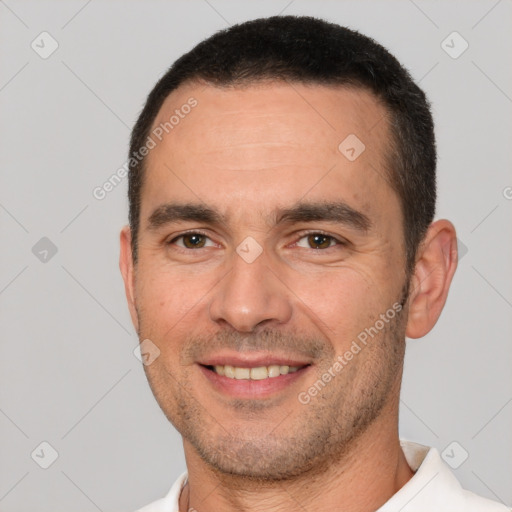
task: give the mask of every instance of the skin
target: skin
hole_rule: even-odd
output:
[[[132,320],[141,340],[149,339],[160,349],[160,356],[144,368],[159,406],[183,436],[189,479],[180,499],[180,511],[286,511],[324,509],[368,512],[379,508],[413,476],[398,443],[398,409],[405,339],[423,337],[435,324],[444,305],[458,260],[454,225],[445,219],[432,223],[419,250],[405,307],[306,405],[296,397],[315,383],[351,345],[357,336],[402,299],[406,283],[403,221],[398,197],[388,183],[384,163],[389,136],[386,111],[372,95],[364,90],[270,82],[242,88],[218,88],[201,84],[184,84],[167,98],[153,126],[158,126],[193,95],[199,103],[149,154],[142,195],[138,262],[134,265],[130,248],[131,234],[128,226],[122,230],[120,263]],[[310,365],[285,387],[267,397],[234,397],[213,386],[198,363],[228,348],[241,356],[255,352],[299,358]],[[270,213],[300,201],[343,201],[369,218],[373,226],[366,232],[328,220],[274,226]],[[156,208],[170,201],[197,202],[219,209],[226,217],[220,226],[187,220],[150,229],[149,218]],[[364,142],[366,150],[352,163],[337,148],[350,133]],[[247,236],[257,241],[263,252],[249,264],[235,250]],[[185,231],[198,229],[204,236],[201,249],[184,247],[185,238],[175,239]],[[331,237],[322,248],[310,244],[309,235],[319,231]]]

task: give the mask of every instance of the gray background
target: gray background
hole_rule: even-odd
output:
[[[3,239],[0,257],[1,356],[0,361],[0,510],[4,512],[65,511],[130,511],[165,494],[184,466],[180,437],[168,423],[151,394],[140,363],[132,353],[138,343],[129,319],[118,264],[118,232],[127,219],[126,179],[100,202],[91,194],[125,162],[129,132],[152,85],[173,60],[208,35],[235,22],[281,13],[317,15],[363,31],[389,48],[419,80],[433,103],[439,143],[439,217],[452,219],[463,244],[459,266],[444,313],[433,331],[422,340],[408,340],[400,422],[402,437],[435,446],[446,453],[454,466],[470,454],[455,472],[467,489],[512,505],[512,375],[511,369],[512,289],[511,185],[512,94],[510,1],[446,2],[418,1],[220,1],[28,1],[0,0],[0,142],[0,219]],[[450,57],[440,44],[455,30],[470,44],[459,58]],[[31,48],[32,41],[48,50],[51,42],[38,34],[47,30],[60,46],[45,60]],[[38,446],[46,440],[59,454],[48,470],[38,465],[50,462],[51,449]],[[462,41],[448,38],[452,53],[461,49]],[[47,239],[51,241],[58,250],[53,256]]]

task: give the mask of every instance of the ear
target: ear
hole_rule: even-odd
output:
[[[133,325],[138,333],[139,330],[138,319],[136,308],[135,287],[135,276],[131,245],[131,232],[129,226],[125,226],[121,231],[120,236],[120,255],[119,264],[125,287],[125,292]]]
[[[408,300],[409,304],[408,320],[406,330],[406,336],[410,338],[419,338],[427,334],[435,325],[445,304],[449,288],[458,263],[458,257],[456,231],[452,223],[447,220],[443,219],[431,224],[419,248],[411,284],[411,293]]]

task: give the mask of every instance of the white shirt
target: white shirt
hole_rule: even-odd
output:
[[[441,458],[437,449],[428,447],[408,441],[399,441],[407,461],[412,470],[416,473],[404,486],[375,512],[512,512],[509,508],[504,505],[484,498],[462,488],[460,484],[446,464]],[[165,497],[142,508],[136,512],[179,512],[178,500],[187,479],[186,471],[178,479]]]

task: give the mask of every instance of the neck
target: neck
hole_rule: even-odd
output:
[[[367,512],[374,511],[380,507],[408,481],[413,475],[399,444],[396,418],[392,428],[386,428],[382,421],[376,421],[354,441],[341,460],[328,461],[327,468],[303,475],[292,480],[269,482],[257,482],[231,475],[220,474],[204,463],[186,440],[184,444],[189,477],[187,485],[180,499],[180,511],[211,512],[221,510],[225,512],[278,512],[295,511],[301,507],[306,510],[322,509],[339,510],[346,512]]]

